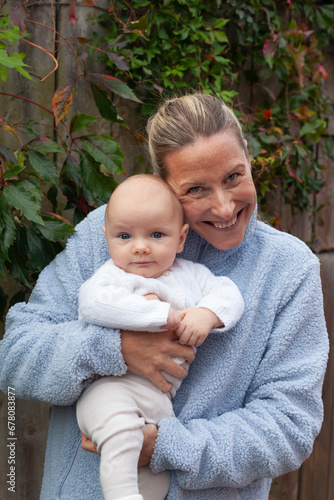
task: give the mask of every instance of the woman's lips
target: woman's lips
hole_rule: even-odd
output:
[[[222,222],[224,221],[204,221],[208,224],[213,226],[217,229],[227,229],[233,226],[237,223],[240,212],[239,213],[228,221]]]

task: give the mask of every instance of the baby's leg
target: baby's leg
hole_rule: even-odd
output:
[[[78,423],[81,431],[91,439],[96,446],[101,456],[100,476],[102,489],[106,500],[140,500],[144,498],[139,494],[138,485],[138,460],[143,440],[142,428],[145,421],[132,396],[131,391],[118,377],[106,377],[93,383],[91,387],[84,392],[77,404],[77,413]]]
[[[170,482],[170,471],[163,471],[157,474],[152,472],[152,470],[148,467],[143,467],[138,470],[138,475],[139,493],[143,496],[144,500],[163,500],[167,495],[169,490]]]

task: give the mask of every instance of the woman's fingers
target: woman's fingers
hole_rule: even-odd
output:
[[[87,451],[95,453],[98,453],[96,447],[91,440],[80,431],[81,435],[81,445],[84,450]]]
[[[160,372],[164,371],[178,378],[182,379],[187,376],[187,371],[183,367],[172,361],[172,357],[184,358],[189,363],[193,362],[195,354],[191,346],[183,346],[175,342],[177,337],[173,331],[161,332],[154,333],[150,332],[140,332],[122,331],[121,335],[122,351],[124,360],[130,372],[138,374],[147,378],[163,392],[167,392],[172,387]]]
[[[138,467],[143,467],[149,465],[154,451],[154,449],[158,435],[157,427],[153,424],[146,424],[142,429],[144,437],[142,450],[139,458]]]

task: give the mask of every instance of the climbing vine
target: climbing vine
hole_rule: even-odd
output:
[[[327,91],[329,79],[324,56],[334,37],[334,5],[315,0],[290,0],[279,2],[271,0],[215,0],[207,2],[200,0],[111,0],[107,7],[98,7],[92,0],[72,1],[66,5],[69,23],[75,26],[78,21],[77,11],[83,4],[95,8],[95,15],[84,22],[89,24],[88,36],[66,36],[58,31],[54,22],[57,6],[50,0],[50,23],[45,25],[31,15],[29,0],[11,9],[4,0],[0,4],[6,7],[0,15],[0,79],[5,85],[10,71],[17,71],[31,85],[37,86],[58,71],[59,54],[66,46],[72,57],[76,75],[60,86],[50,96],[48,108],[22,94],[15,95],[5,86],[0,99],[16,99],[18,109],[23,102],[40,108],[50,120],[50,134],[40,133],[40,123],[15,120],[9,122],[0,110],[0,133],[16,138],[17,147],[9,148],[3,140],[0,147],[0,275],[5,276],[9,273],[23,288],[10,302],[24,299],[24,294],[33,286],[39,273],[63,247],[64,239],[87,213],[106,201],[117,183],[117,174],[122,173],[123,156],[116,139],[110,135],[113,126],[130,129],[118,112],[119,100],[131,103],[144,122],[164,97],[198,90],[218,96],[232,105],[244,128],[250,148],[260,207],[274,225],[279,226],[280,220],[271,201],[279,191],[294,212],[309,211],[316,216],[321,207],[317,206],[316,195],[323,187],[326,164],[323,158],[333,158],[333,137],[328,130],[329,118],[333,112],[333,102]],[[69,120],[68,113],[75,100],[79,80],[90,89],[91,100],[95,103],[100,116],[89,116],[81,109]],[[36,78],[33,68],[26,63],[24,48],[30,44],[47,54],[53,66],[46,74]],[[53,34],[52,48],[43,46],[43,41],[34,39],[35,26]],[[61,194],[67,201],[65,208],[73,211],[73,224],[64,217],[64,207],[57,202]],[[0,314],[5,313],[9,298],[0,287]],[[102,118],[106,121],[108,129],[98,134],[93,131],[94,124]],[[140,145],[143,141],[144,127],[133,132]],[[92,70],[94,59],[106,68],[100,72]]]
[[[204,2],[197,0],[158,1],[138,0],[133,2],[115,1],[107,14],[100,16],[99,21],[107,27],[107,34],[92,41],[97,46],[117,40],[115,47],[122,47],[117,57],[101,56],[109,69],[117,74],[120,58],[127,61],[127,72],[129,84],[140,90],[143,102],[140,111],[143,115],[150,115],[161,98],[171,94],[179,95],[191,88],[216,95],[233,105],[248,138],[253,158],[253,169],[259,195],[259,204],[263,211],[271,216],[272,224],[280,222],[267,200],[280,189],[286,203],[290,204],[293,212],[319,209],[315,204],[315,194],[322,189],[324,171],[323,156],[333,157],[333,137],[328,132],[328,120],[333,110],[333,101],[327,93],[328,74],[324,62],[324,53],[333,41],[334,27],[334,5],[311,0],[282,2],[249,0],[244,2],[235,0]]]

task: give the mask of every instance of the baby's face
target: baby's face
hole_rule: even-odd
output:
[[[127,272],[149,278],[156,278],[172,267],[176,253],[182,251],[189,225],[183,225],[182,221],[175,212],[175,208],[172,203],[167,205],[161,200],[142,200],[138,203],[125,197],[113,204],[108,213],[107,223],[104,229],[110,254],[114,264]]]

